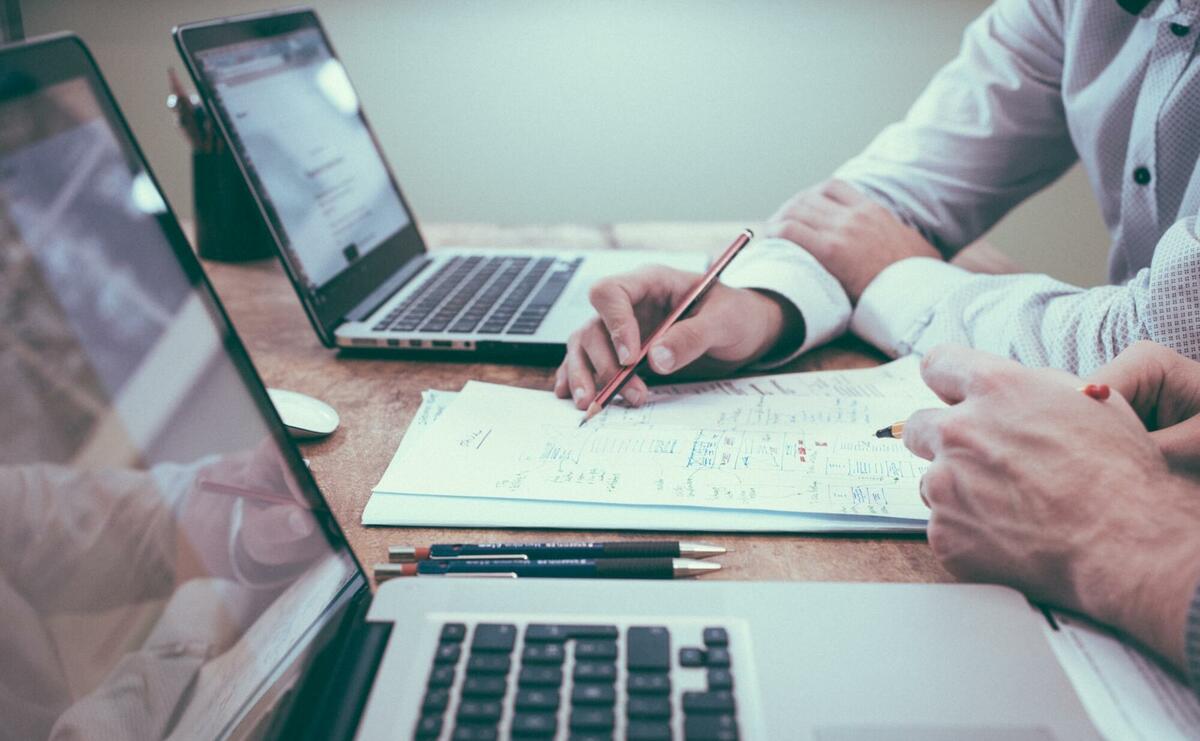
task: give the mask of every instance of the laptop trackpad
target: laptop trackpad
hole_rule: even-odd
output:
[[[816,728],[814,737],[817,741],[960,741],[965,738],[974,741],[1054,741],[1055,737],[1048,729],[1039,727],[1009,728],[966,726],[873,726],[865,727]]]

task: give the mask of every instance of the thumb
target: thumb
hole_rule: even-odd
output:
[[[729,322],[717,318],[717,312],[713,311],[706,312],[702,310],[694,316],[680,320],[666,331],[660,340],[649,349],[648,357],[651,369],[657,373],[665,375],[687,366],[705,354],[713,347],[724,343],[729,332]]]

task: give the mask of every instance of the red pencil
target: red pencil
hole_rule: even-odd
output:
[[[651,346],[656,342],[688,311],[698,302],[717,280],[722,272],[754,236],[750,229],[745,229],[710,266],[706,272],[682,300],[663,321],[645,343],[632,361],[621,369],[603,388],[588,407],[580,423],[581,427],[604,408],[630,379],[646,356]]]

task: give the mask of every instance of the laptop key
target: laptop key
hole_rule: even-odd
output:
[[[652,673],[629,674],[626,682],[627,692],[631,695],[639,694],[646,695],[664,695],[670,692],[671,683],[668,674]]]
[[[616,625],[573,625],[531,624],[526,628],[525,635],[526,642],[559,642],[571,639],[585,639],[616,640],[619,634]]]
[[[553,736],[557,730],[557,717],[553,714],[539,714],[517,712],[513,718],[511,730],[514,736]]]
[[[430,687],[447,687],[453,685],[455,678],[455,667],[448,665],[435,666],[430,675],[428,683]]]
[[[493,675],[507,675],[512,664],[509,655],[497,654],[470,655],[467,664],[467,676],[484,674]]]
[[[660,696],[630,696],[627,701],[626,708],[626,715],[630,718],[655,719],[669,719],[672,711],[669,698]]]
[[[521,689],[517,692],[514,703],[517,711],[549,711],[559,708],[560,696],[558,689],[538,689]]]
[[[710,667],[725,668],[730,666],[731,662],[731,656],[728,649],[719,647],[709,648],[705,659],[706,665]]]
[[[449,623],[444,625],[441,630],[439,641],[443,643],[460,643],[464,640],[466,633],[466,625],[462,623]]]
[[[507,683],[505,677],[485,675],[467,677],[462,688],[462,696],[473,698],[502,698],[507,692]]]
[[[525,646],[522,656],[523,664],[561,665],[565,658],[565,650],[562,643],[544,643],[542,644],[530,644]]]
[[[627,632],[626,653],[626,665],[630,672],[646,671],[655,672],[669,672],[671,662],[669,633],[665,627],[630,627]]]
[[[497,624],[481,623],[476,626],[471,646],[473,655],[477,652],[491,652],[508,653],[514,648],[517,632],[516,626],[511,624]]]
[[[708,669],[707,678],[708,688],[710,691],[719,690],[731,690],[733,687],[733,678],[732,674],[728,669],[718,668]]]
[[[562,668],[546,666],[523,666],[518,676],[518,686],[523,687],[559,687],[563,680]]]
[[[458,662],[461,654],[461,647],[457,644],[439,644],[435,652],[434,662],[438,664],[454,664]]]
[[[615,726],[615,718],[613,710],[608,708],[575,708],[570,712],[569,726],[572,731],[601,731],[612,730]]]
[[[616,694],[612,685],[592,683],[576,685],[573,689],[571,695],[572,706],[584,705],[607,706],[611,707],[615,704]]]
[[[701,667],[705,665],[705,654],[704,650],[696,648],[681,648],[679,652],[679,662],[682,667]]]
[[[502,714],[502,702],[493,700],[464,700],[458,705],[457,716],[459,722],[478,722],[489,723],[498,722]]]
[[[443,712],[449,703],[449,690],[443,688],[428,690],[423,700],[422,707],[422,711],[427,714],[431,714]]]
[[[722,691],[702,692],[692,691],[682,693],[682,705],[685,713],[689,714],[698,713],[732,713],[735,709],[735,704],[732,692],[721,690]]]
[[[612,684],[616,680],[616,665],[612,663],[580,662],[575,664],[573,678],[576,683],[600,682]]]
[[[704,629],[703,634],[703,641],[706,646],[711,647],[724,647],[728,645],[729,640],[727,630],[721,627],[709,627]]]
[[[626,740],[631,741],[669,741],[672,737],[670,722],[658,721],[636,720],[629,722],[626,728]]]
[[[617,657],[617,645],[615,641],[578,641],[575,646],[575,655],[576,659],[581,661],[594,660],[615,660]]]
[[[414,731],[415,736],[419,739],[435,738],[440,735],[444,721],[440,715],[428,715],[420,718]]]
[[[686,741],[735,741],[739,738],[737,726],[734,716],[726,714],[719,715],[699,715],[686,717],[684,723],[684,737]]]
[[[451,737],[452,741],[495,741],[500,737],[497,728],[493,725],[457,725]]]

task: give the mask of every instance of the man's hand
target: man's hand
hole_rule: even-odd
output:
[[[833,275],[840,281],[852,302],[857,303],[866,287],[889,265],[905,258],[921,256],[941,258],[940,254],[918,232],[902,223],[888,210],[843,181],[832,179],[799,193],[787,201],[769,220],[766,232],[768,236],[784,238],[805,248]]]
[[[1200,479],[1200,363],[1191,360],[1168,348],[1149,341],[1141,341],[1124,350],[1113,362],[1097,371],[1089,380],[1099,383],[1105,383],[1122,394],[1136,411],[1174,471]]]
[[[654,266],[603,280],[592,286],[589,299],[599,314],[570,336],[565,357],[556,373],[554,389],[559,398],[572,398],[579,409],[586,409],[598,390],[637,354],[642,344],[702,276],[662,266]],[[760,358],[777,345],[783,346],[803,330],[799,313],[787,302],[754,290],[735,289],[716,282],[694,311],[678,322],[648,352],[650,368],[662,376],[684,369],[697,373],[727,371]],[[634,376],[623,388],[622,395],[630,404],[639,405],[647,398],[648,390],[643,380]]]
[[[1102,403],[1077,391],[1078,380],[1064,372],[1026,369],[1013,362],[966,348],[945,346],[927,355],[921,368],[924,380],[951,408],[917,411],[908,421],[902,439],[914,453],[933,462],[921,482],[922,495],[932,510],[927,536],[935,554],[948,570],[962,578],[1010,584],[1038,600],[1081,611],[1126,631],[1179,666],[1183,665],[1185,617],[1200,576],[1200,492],[1192,482],[1171,474],[1165,459],[1135,413],[1118,393]]]

